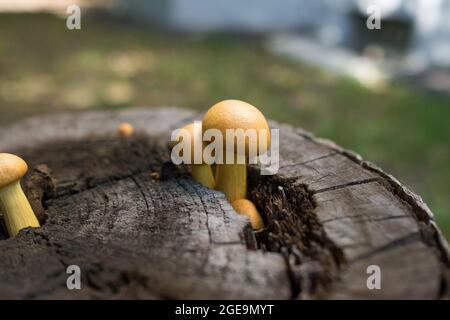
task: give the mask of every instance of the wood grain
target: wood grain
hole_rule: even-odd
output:
[[[0,298],[278,298],[327,298],[418,298],[433,299],[449,297],[449,248],[425,203],[397,180],[372,164],[328,141],[316,138],[300,129],[272,122],[271,127],[280,129],[280,170],[275,176],[261,177],[256,168],[249,168],[249,195],[261,211],[267,224],[266,230],[254,234],[248,227],[248,221],[236,214],[221,192],[206,189],[193,182],[183,169],[170,166],[166,143],[172,130],[202,116],[186,110],[171,108],[152,109],[139,108],[118,112],[85,112],[45,116],[29,119],[0,130],[0,151],[16,153],[28,162],[31,169],[23,183],[33,206],[38,208],[45,223],[41,229],[26,229],[13,239],[0,240]],[[82,290],[67,291],[65,267],[75,263],[82,268]],[[382,290],[367,290],[367,267],[374,264],[381,267]],[[131,139],[117,137],[117,126],[123,122],[132,123],[135,133]]]

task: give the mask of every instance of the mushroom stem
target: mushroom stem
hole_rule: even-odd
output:
[[[214,189],[215,185],[215,182],[211,167],[210,165],[206,164],[195,164],[191,166],[192,179],[198,182],[204,186],[208,188]]]
[[[22,189],[19,181],[16,181],[0,189],[0,207],[4,214],[4,218],[7,230],[10,236],[12,237],[16,236],[19,232],[21,230],[28,227],[41,227]]]
[[[247,169],[246,164],[218,164],[216,168],[216,189],[223,192],[231,203],[236,200],[246,198],[247,188]]]

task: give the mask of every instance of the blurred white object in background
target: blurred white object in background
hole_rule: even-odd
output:
[[[428,68],[433,67],[450,67],[450,1],[446,0],[355,0],[358,8],[362,14],[366,14],[365,8],[370,5],[376,5],[381,8],[382,16],[382,20],[391,19],[402,19],[411,25],[412,32],[408,50],[407,50],[404,68],[412,71],[424,71]],[[414,65],[419,58],[422,63]],[[419,70],[419,66],[423,68]]]
[[[357,0],[357,6],[361,13],[366,14],[367,12],[367,8],[371,6],[375,6],[380,8],[383,17],[388,17],[394,13],[395,11],[399,9],[402,3],[402,0]]]
[[[426,67],[450,66],[450,57],[447,53],[447,49],[450,44],[450,0],[294,0],[147,0],[118,0],[114,12],[148,24],[155,25],[179,32],[192,33],[231,31],[237,33],[270,33],[284,31],[306,33],[325,46],[339,46],[352,44],[357,36],[364,41],[365,35],[361,31],[366,24],[355,24],[355,15],[364,18],[368,16],[367,7],[378,6],[381,11],[381,28],[389,22],[394,25],[400,22],[408,29],[404,53],[405,63],[400,69],[408,69],[408,63],[416,58],[408,59],[409,54],[414,57],[421,56],[424,62],[419,65]],[[417,70],[417,66],[411,66],[410,72]],[[375,33],[381,30],[370,30]]]
[[[95,7],[106,8],[110,7],[114,4],[114,0],[0,0],[0,12],[44,12],[65,13],[67,8],[72,5],[77,5],[84,8],[91,8]]]
[[[365,87],[376,90],[383,88],[386,79],[391,75],[372,59],[362,56],[357,55],[350,50],[343,48],[335,48],[331,49],[315,41],[294,35],[284,34],[280,34],[270,37],[268,43],[269,49],[276,53],[286,55],[291,57],[313,65],[318,65],[338,74],[345,75],[355,79]]]

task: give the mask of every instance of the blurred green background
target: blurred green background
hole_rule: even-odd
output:
[[[318,136],[330,138],[346,148],[353,149],[367,159],[376,163],[408,185],[428,203],[444,233],[450,240],[450,100],[448,96],[436,94],[396,81],[376,90],[365,88],[356,81],[301,63],[268,52],[260,36],[222,34],[182,35],[112,21],[108,18],[84,17],[82,30],[70,31],[65,26],[65,17],[48,14],[2,13],[0,19],[0,125],[4,126],[29,115],[71,109],[112,109],[136,106],[162,106],[173,105],[203,111],[219,100],[232,98],[245,100],[259,107],[267,117],[307,129]]]

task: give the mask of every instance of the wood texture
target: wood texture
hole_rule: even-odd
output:
[[[352,153],[303,131],[273,122],[270,127],[280,128],[280,170],[275,176],[260,176],[256,167],[249,168],[249,197],[256,203],[266,222],[267,229],[253,234],[244,217],[237,215],[222,193],[206,189],[190,180],[183,169],[170,165],[166,143],[173,129],[201,117],[188,111],[174,108],[148,109],[141,108],[118,112],[91,112],[64,114],[32,118],[0,130],[0,151],[15,153],[24,158],[32,169],[22,182],[35,211],[44,223],[43,228],[23,230],[16,238],[4,240],[0,232],[0,298],[297,298],[419,298],[432,299],[448,297],[449,279],[449,250],[426,204],[394,178]],[[82,272],[82,290],[69,291],[66,287],[66,267],[71,264],[80,265]],[[367,290],[367,267],[374,264],[381,267],[381,290]],[[136,133],[130,139],[117,136],[117,126],[124,121],[133,124]]]

